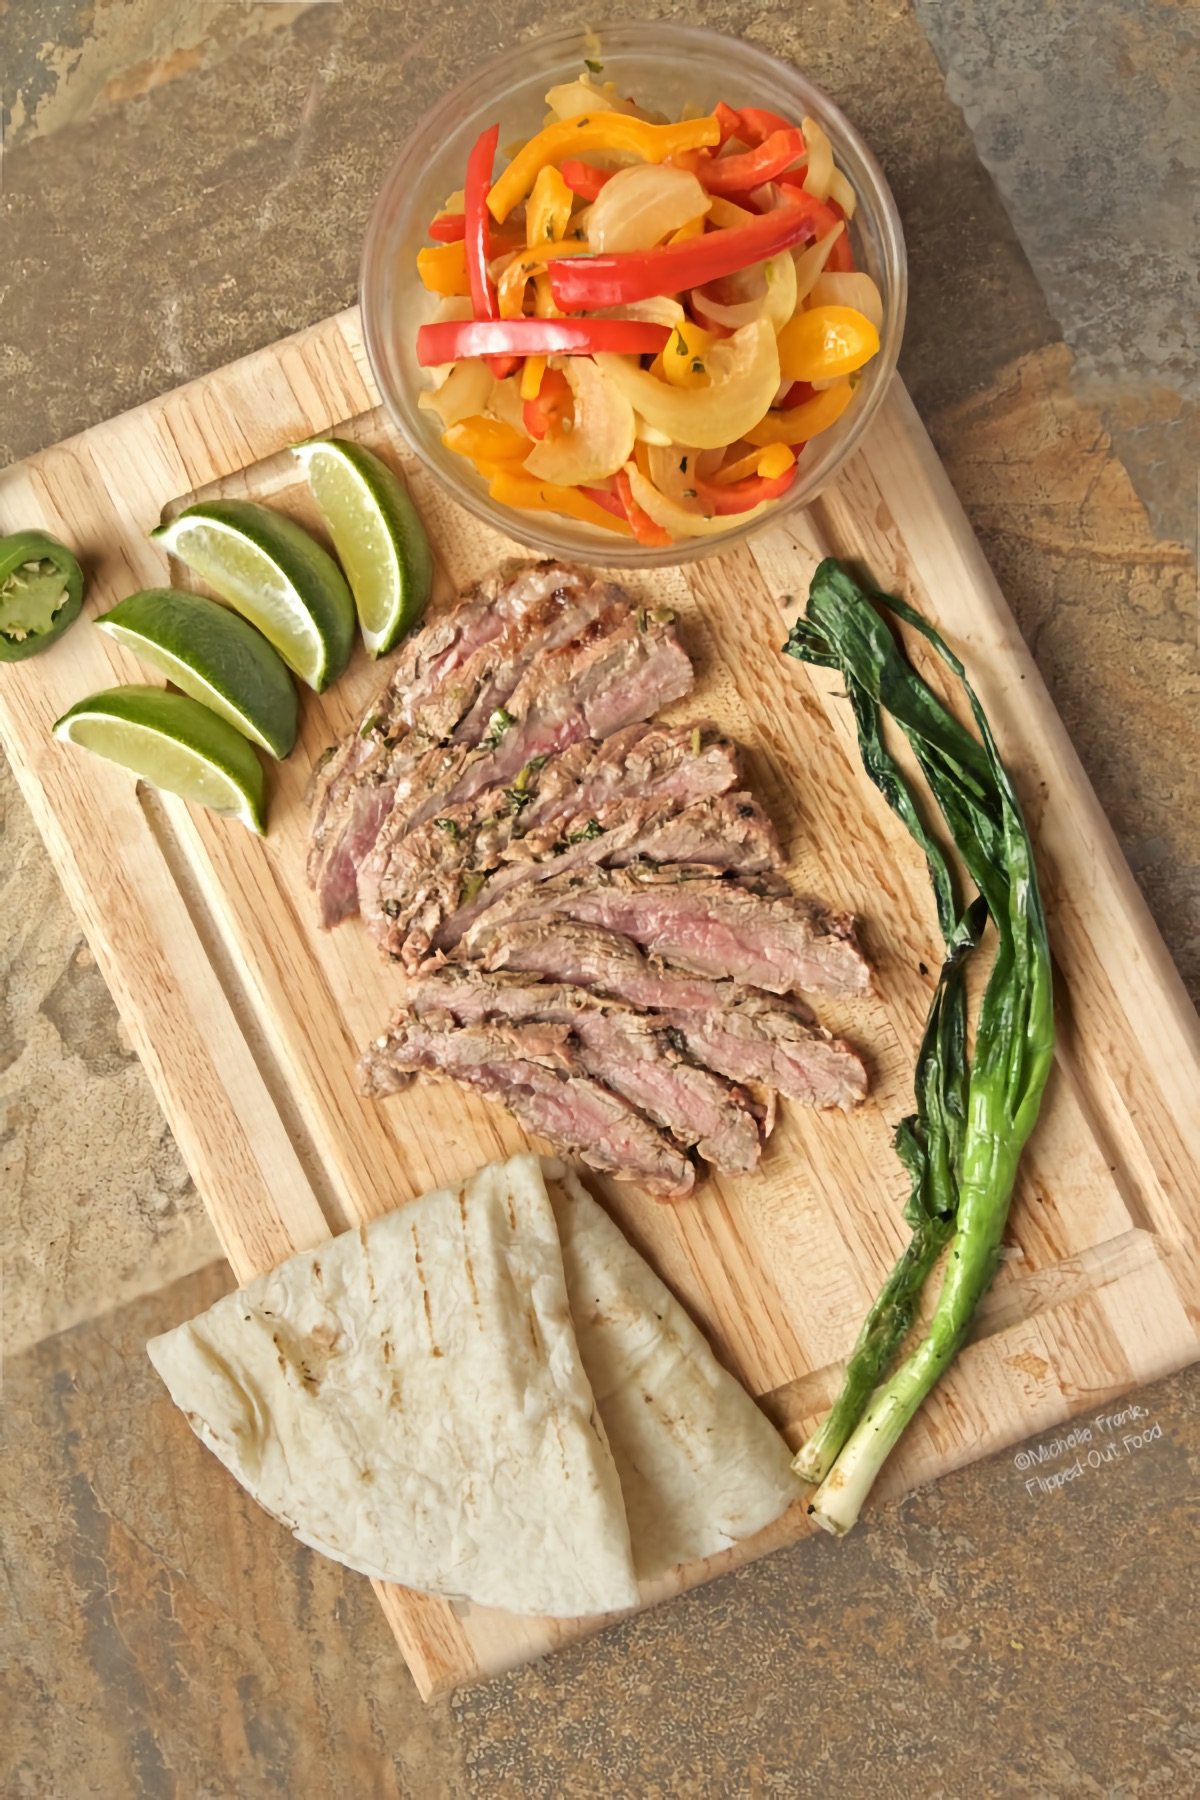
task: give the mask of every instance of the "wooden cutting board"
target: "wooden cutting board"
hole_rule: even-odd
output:
[[[912,1062],[940,957],[936,925],[922,859],[860,770],[849,715],[834,678],[778,654],[819,555],[846,554],[933,617],[969,666],[1016,780],[1036,839],[1058,975],[1059,1048],[1041,1122],[1023,1164],[1005,1263],[970,1344],[889,1463],[877,1492],[895,1493],[1109,1401],[1197,1356],[1200,1040],[1197,1019],[912,405],[897,381],[862,450],[837,486],[805,518],[769,529],[729,554],[632,584],[677,609],[700,679],[677,718],[714,718],[747,747],[751,782],[779,825],[793,883],[859,915],[878,973],[879,999],[821,1007],[824,1022],[861,1045],[872,1071],[872,1100],[856,1118],[819,1116],[787,1103],[759,1173],[716,1178],[674,1209],[601,1182],[607,1203],[793,1443],[831,1401],[863,1312],[903,1241],[904,1179],[889,1147],[892,1128],[909,1105]],[[50,739],[50,722],[77,699],[110,683],[151,677],[101,633],[79,625],[47,656],[0,669],[0,729],[17,775],[239,1279],[523,1144],[508,1115],[447,1086],[424,1083],[381,1105],[355,1092],[355,1054],[385,1020],[398,983],[356,921],[323,936],[305,883],[306,787],[314,760],[354,719],[382,675],[361,656],[330,695],[305,695],[299,748],[272,774],[268,840],[140,788],[124,773]],[[285,446],[330,429],[362,439],[404,467],[439,554],[441,591],[450,593],[520,549],[456,509],[403,450],[378,407],[354,311],[345,313],[0,474],[0,532],[39,524],[76,546],[90,570],[88,613],[169,577],[163,554],[146,537],[164,513],[213,494],[255,496],[314,522]],[[523,1620],[379,1585],[379,1596],[422,1693],[427,1697],[533,1657],[603,1624]],[[806,1534],[802,1503],[759,1539],[646,1590],[647,1604]]]

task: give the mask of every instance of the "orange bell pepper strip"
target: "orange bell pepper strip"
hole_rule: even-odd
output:
[[[489,191],[487,204],[495,221],[502,224],[512,210],[530,192],[542,168],[591,151],[621,151],[637,155],[645,161],[657,163],[680,151],[718,145],[721,129],[713,116],[666,125],[654,125],[621,113],[582,114],[547,127],[526,143]]]
[[[591,500],[578,489],[538,480],[521,469],[500,466],[484,472],[490,474],[489,489],[492,498],[501,504],[519,509],[559,513],[608,530],[630,535],[631,527]]]
[[[760,422],[743,434],[748,443],[765,447],[779,442],[794,447],[805,443],[834,424],[851,403],[854,390],[848,378],[813,394],[811,398],[786,411],[769,411]]]
[[[879,348],[879,333],[870,319],[853,308],[836,305],[823,305],[797,313],[778,334],[780,373],[786,379],[816,381],[848,375],[859,369],[875,355]]]
[[[460,241],[423,247],[417,254],[417,267],[420,280],[428,290],[443,296],[468,296],[470,289],[464,243]]]
[[[531,442],[512,426],[482,415],[474,415],[450,427],[442,436],[442,442],[448,448],[472,461],[478,466],[519,465],[532,447]]]

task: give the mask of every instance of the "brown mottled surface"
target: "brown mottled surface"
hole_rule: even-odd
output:
[[[770,1795],[1182,1795],[1200,1791],[1193,1687],[1198,1424],[1194,1373],[1135,1398],[1163,1433],[1046,1496],[1009,1459],[972,1469],[875,1516],[846,1543],[811,1542],[490,1688],[421,1708],[367,1584],[301,1550],[244,1499],[171,1412],[141,1351],[146,1336],[202,1308],[229,1284],[205,1218],[7,772],[0,779],[0,1114],[6,1437],[0,1462],[7,1594],[0,1792],[16,1795]],[[1200,836],[1195,574],[1192,551],[1196,430],[1193,253],[1195,9],[1169,0],[1037,0],[752,6],[716,0],[704,20],[794,56],[847,107],[878,149],[904,214],[913,269],[904,372],[1182,970],[1200,993]],[[0,190],[0,457],[18,457],[349,303],[365,212],[394,144],[458,69],[545,20],[584,19],[586,6],[447,4],[206,5],[200,0],[12,0],[0,9],[4,157]],[[643,13],[685,16],[667,0]]]

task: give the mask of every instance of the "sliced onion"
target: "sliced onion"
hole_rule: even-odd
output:
[[[708,212],[711,202],[695,173],[665,164],[638,163],[617,172],[603,187],[590,209],[587,227],[588,246],[604,254],[649,249],[679,227]]]
[[[649,478],[664,497],[687,510],[699,513],[701,509],[695,490],[698,460],[701,454],[692,448],[673,443],[651,447],[648,452]],[[681,463],[686,463],[686,468],[681,468]]]
[[[636,431],[633,405],[588,357],[563,358],[563,371],[574,396],[574,421],[570,432],[536,442],[524,465],[537,479],[568,486],[600,482],[622,468],[633,453]]]
[[[881,294],[874,280],[864,272],[823,272],[810,291],[808,299],[811,306],[832,305],[848,307],[865,315],[878,331],[882,329],[884,309]]]
[[[690,537],[721,534],[738,525],[758,517],[770,508],[773,503],[768,501],[734,516],[715,515],[707,518],[700,512],[692,512],[685,505],[669,499],[632,464],[628,464],[627,471],[633,498],[652,520],[677,537]]]
[[[704,448],[724,447],[758,422],[767,411],[781,378],[775,330],[762,318],[712,346],[707,357],[711,385],[692,389],[677,388],[640,368],[634,359],[602,352],[594,358],[601,369],[646,421],[678,441]]]
[[[814,285],[821,276],[834,245],[845,230],[844,223],[840,221],[824,237],[819,239],[794,256],[796,276],[796,304],[803,302],[811,292]]]
[[[421,410],[434,412],[440,419],[444,430],[483,411],[490,389],[496,384],[487,365],[479,359],[465,359],[451,366],[445,381],[435,389],[424,389],[418,394],[417,403]]]
[[[782,252],[762,265],[767,287],[763,314],[777,332],[791,319],[797,307],[797,281],[795,263],[792,252]]]
[[[767,317],[777,331],[791,318],[796,306],[796,287],[795,266],[791,252],[784,252],[741,273],[753,277],[754,294],[730,304],[701,287],[691,291],[692,308],[699,322],[708,327],[716,326],[737,330],[761,317]]]
[[[663,447],[671,443],[670,436],[657,427],[649,425],[640,415],[635,413],[637,441],[650,446]]]
[[[809,117],[804,117],[801,126],[808,152],[808,165],[803,187],[806,192],[823,201],[828,199],[834,167],[832,146],[827,135],[818,122]]]
[[[829,199],[840,206],[847,220],[853,219],[857,206],[857,196],[848,179],[842,171],[835,166],[830,179]]]
[[[514,375],[503,380],[493,379],[483,409],[487,414],[511,426],[515,429],[524,432],[524,403],[520,394],[519,375]]]
[[[684,321],[686,315],[681,302],[667,296],[654,296],[619,306],[596,310],[594,316],[601,318],[628,319],[643,322],[661,324],[671,329]]]
[[[545,101],[556,121],[603,111],[626,111],[625,107],[618,99],[613,84],[607,83],[599,87],[593,84],[586,73],[574,80],[556,85],[545,93]]]

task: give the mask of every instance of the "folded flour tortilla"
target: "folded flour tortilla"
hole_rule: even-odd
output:
[[[526,1615],[571,1616],[618,1610],[638,1603],[638,1583],[750,1535],[777,1517],[798,1494],[787,1446],[738,1383],[718,1365],[700,1331],[600,1207],[562,1164],[525,1155],[488,1167],[456,1188],[436,1191],[288,1262],[147,1346],[154,1365],[193,1428],[255,1499],[307,1544],[370,1576]]]
[[[570,1307],[580,1351],[620,1478],[638,1578],[652,1580],[678,1565],[711,1555],[771,1524],[800,1494],[788,1445],[739,1382],[718,1363],[709,1344],[673,1295],[572,1172],[546,1162],[547,1184],[559,1229]]]

